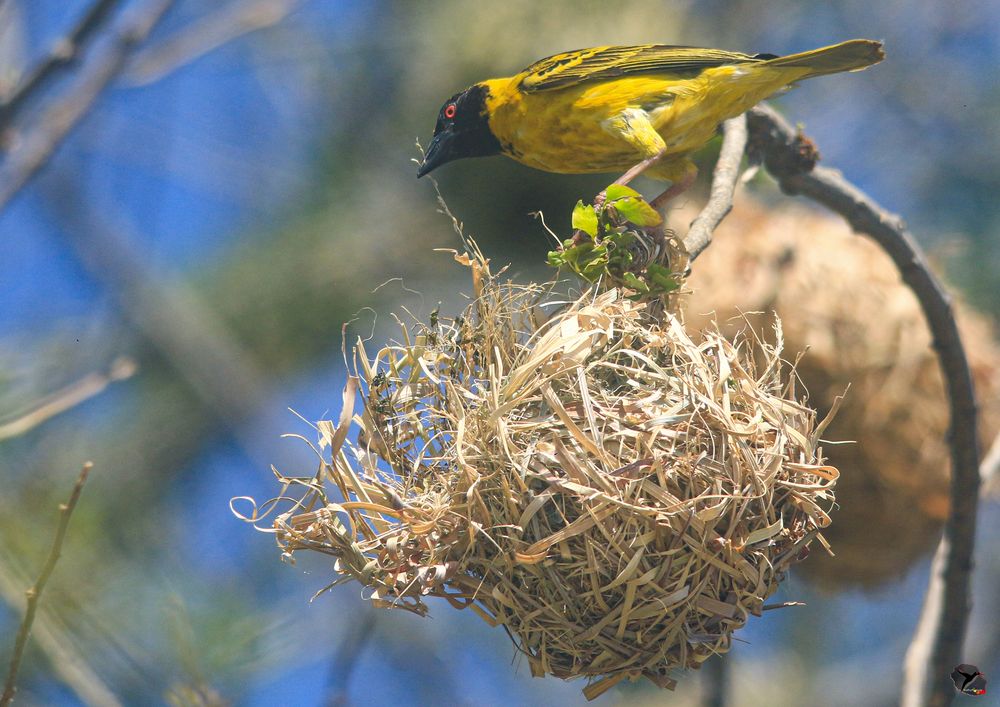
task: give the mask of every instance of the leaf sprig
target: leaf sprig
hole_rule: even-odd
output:
[[[679,285],[668,268],[655,263],[648,264],[644,271],[635,272],[632,244],[637,240],[637,230],[659,226],[662,222],[661,215],[634,190],[626,186],[614,184],[606,189],[604,202],[596,206],[578,201],[572,215],[572,226],[576,232],[573,238],[564,241],[561,249],[548,252],[548,264],[553,267],[568,269],[589,282],[595,282],[604,277],[621,284],[635,292],[631,299],[642,299],[661,296],[677,289]]]

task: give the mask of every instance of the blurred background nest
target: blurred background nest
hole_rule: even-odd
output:
[[[459,245],[427,184],[414,178],[415,138],[428,139],[440,101],[477,79],[507,73],[555,51],[608,43],[668,42],[783,54],[859,35],[885,38],[889,59],[871,72],[802,85],[776,102],[816,140],[826,160],[907,220],[969,303],[993,320],[1000,309],[1000,177],[996,120],[1000,90],[989,67],[1000,64],[1000,7],[990,0],[823,4],[644,0],[628,3],[511,0],[501,4],[315,0],[175,0],[124,61],[49,161],[0,212],[0,428],[19,432],[0,440],[0,637],[9,635],[19,618],[25,589],[45,553],[56,509],[85,458],[96,462],[37,622],[20,684],[25,704],[150,704],[171,695],[212,695],[243,704],[320,704],[335,698],[399,704],[582,702],[577,686],[531,678],[526,666],[511,670],[509,641],[468,612],[442,612],[433,623],[401,613],[371,621],[357,590],[340,586],[328,602],[302,602],[331,579],[326,564],[301,558],[295,571],[274,561],[273,547],[227,512],[233,495],[270,496],[270,465],[296,469],[309,461],[301,445],[276,441],[286,431],[313,432],[285,409],[318,421],[337,408],[347,372],[341,358],[341,326],[352,320],[349,336],[385,336],[389,322],[367,310],[459,311],[463,305],[430,248]],[[784,586],[810,604],[747,623],[730,653],[736,704],[884,704],[895,700],[895,676],[927,582],[925,558],[869,595],[845,588],[816,602],[795,570]],[[450,205],[497,264],[512,261],[518,279],[539,278],[550,242],[532,212],[542,211],[553,231],[568,236],[572,205],[607,185],[608,178],[548,176],[498,158],[447,165],[439,180]],[[60,62],[41,90],[0,129],[0,181],[8,186],[12,161],[83,78],[92,77],[117,24],[153,5],[146,0],[0,0],[0,100],[5,101],[94,6],[103,11],[75,61]],[[987,552],[980,558],[968,654],[988,674],[998,674],[999,558]],[[764,181],[750,186],[769,211],[789,204]],[[997,540],[996,505],[982,508],[984,547]],[[637,699],[645,693],[639,685],[610,690],[601,700]],[[697,700],[697,681],[682,681],[672,704]],[[137,366],[128,380],[115,380],[113,361],[125,356]],[[929,434],[906,458],[929,458],[936,443]],[[881,540],[887,557],[911,536],[903,532]],[[326,628],[327,642],[300,641],[307,630]],[[737,243],[721,236],[706,258]],[[935,410],[906,411],[923,426]],[[840,528],[853,511],[841,494]],[[700,157],[704,175],[711,169],[712,148]],[[724,228],[740,232],[737,213]],[[0,665],[10,647],[0,641]]]
[[[948,417],[943,383],[926,324],[916,300],[887,256],[873,243],[852,233],[848,225],[834,216],[794,206],[770,209],[747,197],[719,229],[713,246],[697,263],[687,284],[693,293],[686,303],[686,322],[692,329],[717,320],[729,336],[749,327],[767,337],[775,316],[781,318],[787,350],[805,352],[796,369],[817,410],[829,410],[837,397],[846,395],[843,406],[826,433],[828,457],[842,472],[837,488],[838,505],[833,524],[825,533],[836,556],[823,556],[803,565],[802,573],[831,588],[855,583],[871,588],[899,577],[936,545],[949,505]],[[955,308],[980,401],[980,437],[984,450],[1000,430],[1000,350],[991,321],[958,299]]]

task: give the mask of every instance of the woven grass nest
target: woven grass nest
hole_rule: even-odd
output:
[[[791,565],[828,522],[838,470],[823,463],[818,440],[825,425],[796,396],[793,374],[780,358],[780,330],[775,344],[729,339],[707,331],[697,344],[670,313],[651,319],[647,305],[631,301],[621,290],[587,291],[572,302],[559,302],[543,288],[499,281],[483,258],[461,258],[473,273],[475,297],[460,317],[431,316],[427,322],[401,327],[400,339],[371,355],[363,341],[354,350],[356,376],[349,380],[339,421],[318,424],[322,468],[314,478],[281,477],[287,499],[297,487],[302,497],[273,521],[279,544],[289,558],[302,549],[334,555],[338,582],[354,579],[369,589],[374,604],[426,614],[426,597],[443,597],[457,608],[470,608],[492,625],[502,625],[528,660],[533,676],[588,677],[585,695],[592,699],[621,680],[645,677],[662,687],[674,687],[673,669],[698,666],[710,656],[729,650],[732,632],[761,611]]]

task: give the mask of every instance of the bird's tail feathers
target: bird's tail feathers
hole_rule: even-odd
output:
[[[830,46],[813,50],[766,60],[767,65],[776,67],[805,68],[810,71],[802,78],[807,78],[840,72],[861,70],[879,62],[884,59],[883,43],[878,41],[863,39],[853,39]]]

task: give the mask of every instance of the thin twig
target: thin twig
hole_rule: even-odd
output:
[[[3,693],[0,697],[0,707],[7,707],[13,701],[16,691],[16,679],[23,656],[42,592],[53,572],[56,564],[60,557],[69,522],[93,464],[87,461],[83,466],[68,501],[59,507],[60,517],[56,533],[48,557],[36,582],[26,593],[27,603],[25,614],[18,631]]]
[[[942,606],[945,583],[943,581],[946,555],[948,547],[947,543],[942,539],[933,557],[930,574],[931,578],[924,601],[920,617],[904,659],[904,674],[905,678],[901,700],[901,707],[916,707],[925,703],[928,696],[928,681],[926,677],[926,667],[931,659],[935,636],[939,630],[938,624],[942,615]],[[985,496],[992,484],[1000,473],[1000,434],[994,440],[980,467],[981,487]]]
[[[123,80],[132,85],[148,85],[175,71],[179,68],[242,36],[276,25],[301,4],[302,0],[236,0],[223,7],[212,10],[161,42],[148,46],[133,56],[123,75]]]
[[[761,610],[766,611],[788,608],[806,606],[806,602],[796,601],[783,601],[785,602],[767,603],[762,605]]]
[[[728,703],[730,680],[730,671],[731,667],[725,656],[718,655],[712,657],[703,664],[700,671],[702,684],[702,707],[725,707]]]
[[[81,703],[94,707],[121,707],[121,703],[90,664],[91,655],[85,656],[74,636],[48,606],[41,606],[33,622],[31,635],[34,645],[45,654],[54,676],[75,693]],[[16,567],[15,560],[0,548],[0,596],[7,605],[19,611],[23,602],[24,588],[29,582]]]
[[[47,80],[57,75],[58,71],[78,59],[88,41],[104,23],[117,6],[121,4],[121,0],[97,0],[78,20],[75,26],[65,36],[58,39],[51,49],[48,56],[20,81],[6,100],[0,102],[0,132],[3,132],[27,103],[45,84]]]
[[[930,570],[930,579],[918,622],[905,655],[903,670],[904,677],[900,703],[901,707],[917,707],[928,704],[930,681],[928,666],[932,659],[935,638],[941,631],[941,619],[943,615],[944,583],[941,579],[946,565],[946,557],[949,546],[943,537],[935,551]]]
[[[995,493],[997,484],[1000,479],[1000,435],[997,435],[984,457],[980,467],[980,473],[982,486],[983,496],[987,498]]]
[[[175,0],[148,0],[125,19],[110,37],[100,52],[88,60],[80,70],[80,77],[36,120],[32,121],[32,127],[16,140],[16,144],[0,168],[0,211],[48,160],[69,132],[90,109],[100,94],[117,76],[133,48],[145,38]]]
[[[136,363],[125,357],[116,359],[107,373],[91,373],[40,400],[28,411],[7,422],[0,422],[0,441],[21,435],[51,418],[76,406],[104,391],[109,384],[127,379],[136,372]]]
[[[363,650],[372,637],[376,623],[376,613],[372,610],[366,609],[358,619],[348,628],[346,633],[337,647],[333,657],[331,673],[329,679],[329,690],[326,702],[327,707],[343,707],[350,704],[349,695],[350,680]]]
[[[971,375],[949,297],[930,270],[919,247],[899,217],[886,211],[834,169],[810,167],[817,157],[814,146],[771,109],[761,106],[748,113],[752,149],[762,153],[765,165],[786,193],[805,195],[842,215],[855,230],[871,236],[894,261],[904,281],[916,296],[925,314],[945,381],[950,406],[951,482],[951,505],[939,553],[941,560],[930,583],[941,582],[941,602],[927,602],[924,610],[933,624],[933,639],[927,660],[918,667],[907,662],[904,697],[913,691],[920,696],[905,705],[948,705],[955,692],[948,675],[961,658],[970,607],[970,587],[980,479],[975,397]],[[917,683],[930,687],[920,689],[909,687]]]
[[[746,115],[742,115],[726,121],[723,125],[724,137],[718,160],[714,169],[709,200],[697,217],[693,220],[684,239],[684,245],[689,254],[690,261],[695,260],[711,243],[714,231],[732,208],[735,189],[739,178],[741,162],[746,148],[748,136]]]

